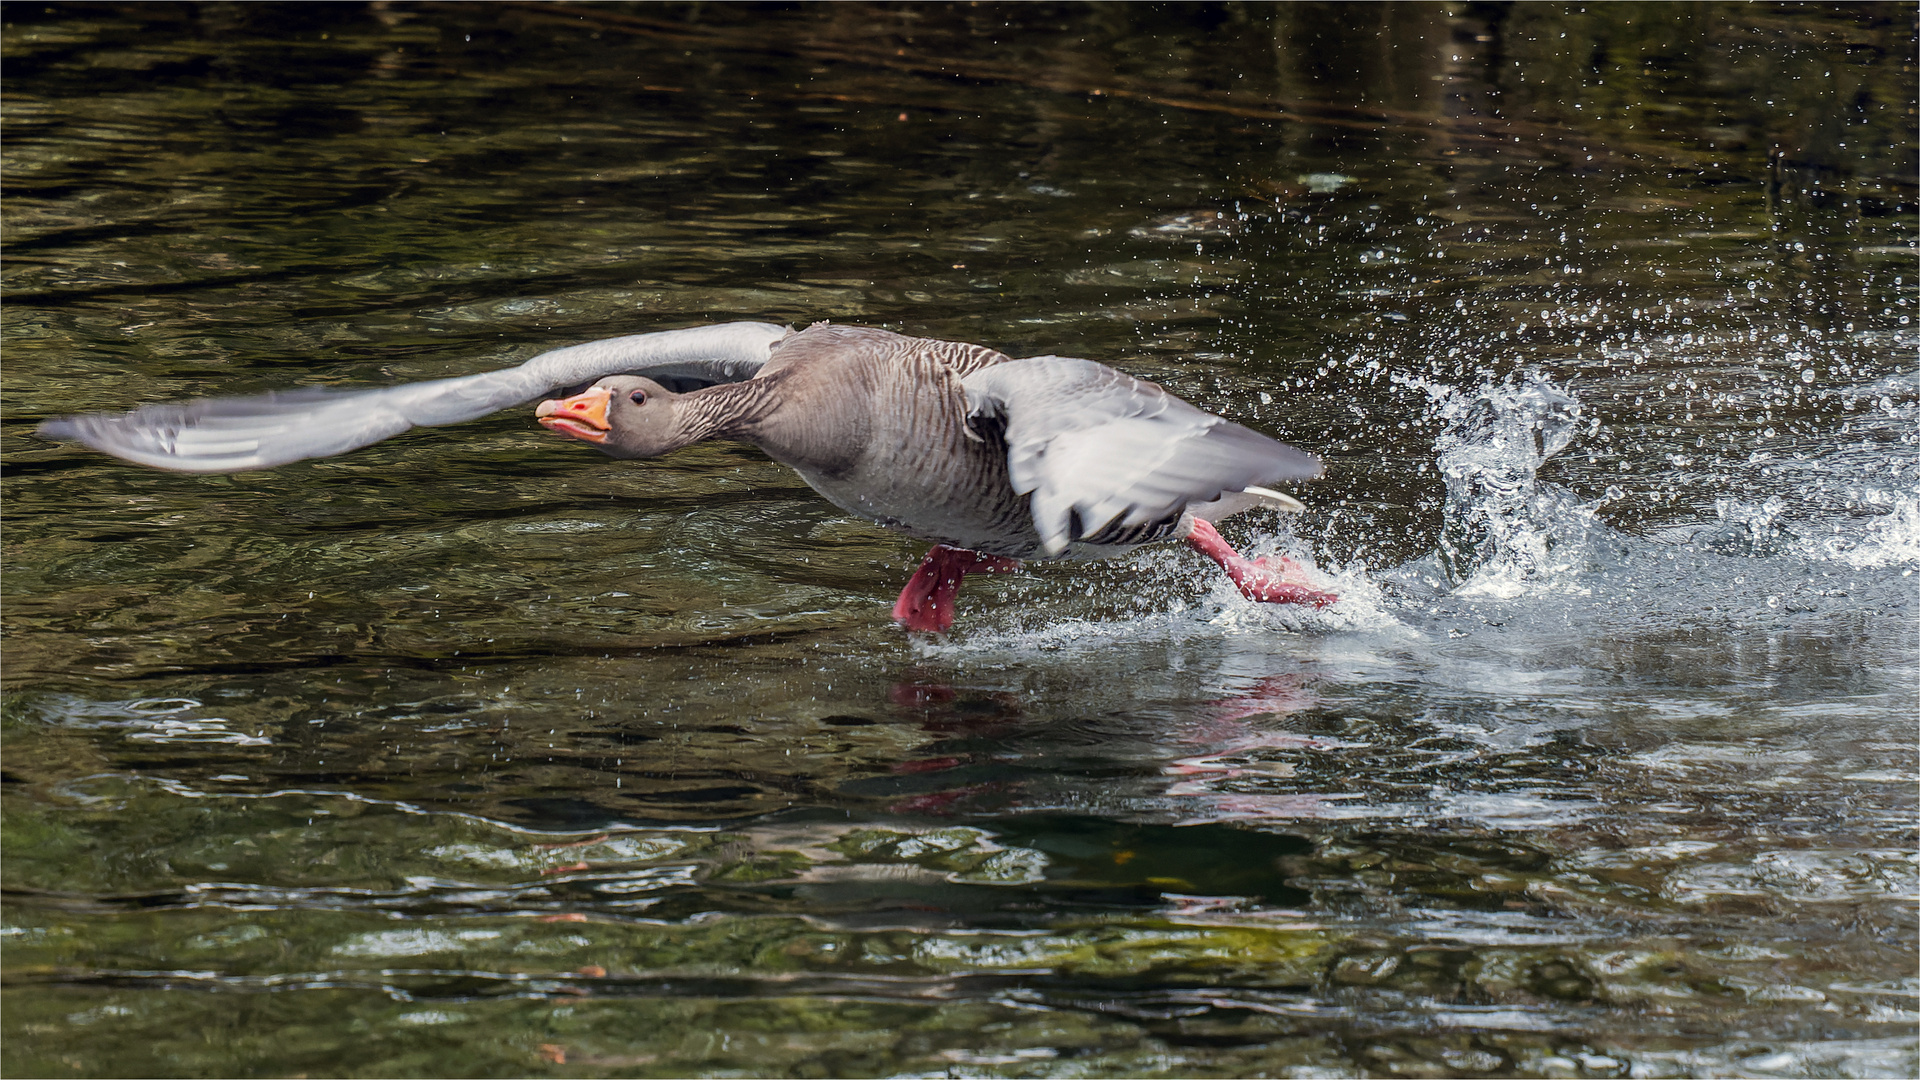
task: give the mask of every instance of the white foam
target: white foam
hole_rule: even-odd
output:
[[[1875,569],[1894,566],[1920,567],[1920,496],[1901,496],[1894,499],[1892,512],[1855,529],[1844,529],[1833,535],[1797,545],[1798,551],[1807,557],[1837,561],[1860,569]]]

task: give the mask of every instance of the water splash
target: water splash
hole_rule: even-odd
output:
[[[1760,557],[1777,554],[1784,550],[1792,534],[1779,519],[1786,505],[1780,497],[1770,497],[1760,503],[1747,503],[1727,496],[1715,499],[1714,510],[1719,523],[1702,532],[1696,540],[1698,546],[1720,555]]]
[[[1757,503],[1722,497],[1714,501],[1718,521],[1695,534],[1693,544],[1717,555],[1758,558],[1788,556],[1814,562],[1836,562],[1860,569],[1920,566],[1920,495],[1898,495],[1879,490],[1856,491],[1854,503],[1883,512],[1865,524],[1811,520],[1788,523],[1781,520],[1788,504],[1776,496]]]
[[[1802,542],[1800,550],[1809,557],[1831,560],[1862,569],[1873,569],[1898,566],[1920,567],[1920,496],[1897,496],[1891,499],[1891,512],[1861,527],[1849,529],[1836,526],[1832,536]]]
[[[1447,485],[1442,528],[1434,560],[1456,594],[1511,598],[1551,580],[1557,582],[1585,567],[1588,534],[1600,526],[1592,513],[1602,501],[1584,504],[1564,489],[1538,481],[1537,470],[1574,440],[1582,426],[1580,401],[1542,375],[1533,373],[1470,390],[1408,379],[1430,395],[1433,416],[1445,425],[1436,443],[1437,465]]]
[[[1254,603],[1245,600],[1224,576],[1214,577],[1207,595],[1209,612],[1204,613],[1209,625],[1228,634],[1266,634],[1277,630],[1308,633],[1356,631],[1386,631],[1403,626],[1389,606],[1386,595],[1363,562],[1321,564],[1308,545],[1284,531],[1257,536],[1248,553],[1258,556],[1280,555],[1302,567],[1315,588],[1338,595],[1338,603],[1318,609],[1302,605]]]

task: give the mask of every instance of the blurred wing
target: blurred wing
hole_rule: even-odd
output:
[[[1059,555],[1071,541],[1109,533],[1123,534],[1177,518],[1186,507],[1254,486],[1318,476],[1322,468],[1315,457],[1190,405],[1157,386],[1088,360],[1048,356],[1010,361],[979,370],[963,380],[972,416],[997,418],[1004,426],[1010,477],[1017,494],[1031,494],[1030,510],[1046,554]]]
[[[236,472],[343,453],[418,427],[458,423],[541,398],[559,389],[622,373],[641,374],[670,385],[706,385],[750,379],[767,360],[771,346],[788,332],[783,326],[742,322],[608,339],[550,351],[517,367],[481,374],[361,391],[300,390],[148,406],[123,414],[92,414],[46,421],[37,431],[44,438],[74,441],[135,463],[184,472]]]

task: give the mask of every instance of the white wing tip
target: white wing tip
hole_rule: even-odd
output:
[[[1309,509],[1305,504],[1291,496],[1268,488],[1256,486],[1249,486],[1242,489],[1244,493],[1258,498],[1275,509],[1289,513],[1303,513]]]

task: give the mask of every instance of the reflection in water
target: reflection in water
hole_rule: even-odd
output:
[[[1681,8],[802,8],[9,8],[7,47],[5,701],[5,1072],[282,1074],[1903,1075],[1914,1072],[1914,574],[1920,559],[1908,9],[1755,10],[1712,4]],[[548,445],[525,415],[411,435],[345,458],[223,478],[138,472],[29,437],[43,416],[300,383],[360,387],[499,367],[564,342],[732,319],[835,320],[1109,362],[1329,460],[1304,519],[1237,522],[1232,541],[1302,561],[1342,602],[1321,612],[1257,608],[1177,550],[980,580],[961,635],[909,644],[874,615],[920,552],[833,509],[751,450],[710,444],[640,467]]]

